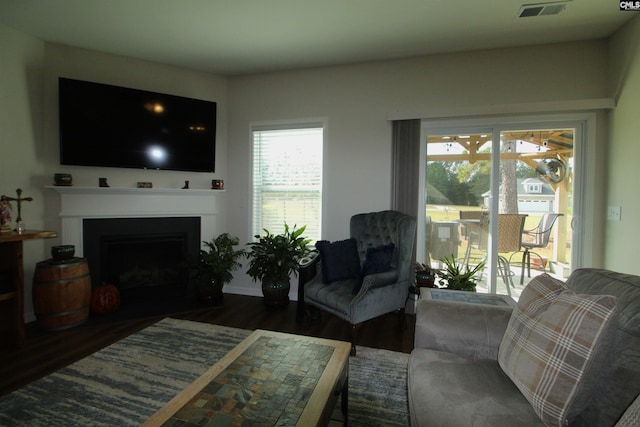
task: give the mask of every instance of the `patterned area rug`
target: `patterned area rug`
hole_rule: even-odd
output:
[[[0,426],[117,426],[138,425],[143,422],[247,336],[250,331],[195,322],[167,318],[104,349],[0,399]],[[407,354],[358,346],[358,356],[350,358],[349,399],[349,425],[354,426],[408,426],[406,382]]]

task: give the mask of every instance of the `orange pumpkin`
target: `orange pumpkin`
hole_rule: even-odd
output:
[[[111,284],[106,284],[96,288],[92,291],[91,306],[91,310],[93,314],[100,315],[109,314],[117,311],[120,305],[120,295],[116,286]]]

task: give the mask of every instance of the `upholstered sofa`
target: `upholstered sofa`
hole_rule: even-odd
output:
[[[640,277],[599,269],[578,269],[572,273],[565,283],[544,275],[532,280],[523,292],[515,308],[424,299],[417,303],[416,314],[415,347],[410,357],[408,369],[408,390],[410,418],[412,426],[527,426],[560,425],[598,426],[631,425],[638,421],[638,396],[640,392]],[[622,416],[633,401],[637,401],[620,422]]]

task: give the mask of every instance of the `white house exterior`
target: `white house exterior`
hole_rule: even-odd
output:
[[[518,212],[529,214],[538,214],[554,212],[555,193],[551,186],[543,180],[538,178],[528,178],[524,179],[518,179],[517,185],[518,191]],[[489,191],[483,194],[484,207],[488,206]]]

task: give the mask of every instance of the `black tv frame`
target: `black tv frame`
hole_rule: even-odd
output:
[[[217,102],[209,101],[60,77],[59,84],[60,164],[66,165],[150,169],[201,172],[215,172],[216,126]]]

